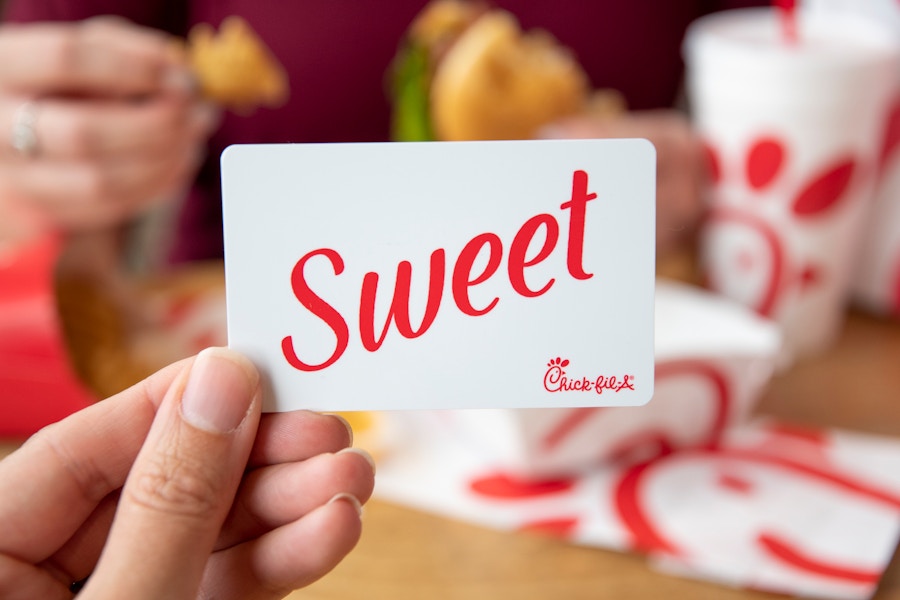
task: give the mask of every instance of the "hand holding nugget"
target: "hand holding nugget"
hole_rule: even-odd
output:
[[[19,450],[0,463],[0,487],[9,492],[0,496],[0,595],[5,598],[72,598],[71,584],[89,578],[78,598],[278,598],[325,575],[355,544],[360,534],[359,505],[367,500],[373,488],[373,469],[366,454],[347,450],[351,434],[339,418],[302,411],[260,416],[259,376],[253,366],[239,354],[223,349],[212,349],[160,371],[142,383],[39,432]]]
[[[122,222],[160,201],[174,197],[191,182],[204,152],[206,140],[218,122],[217,110],[197,97],[192,75],[183,57],[173,51],[172,37],[116,18],[101,17],[74,23],[43,23],[0,26],[0,238],[22,237],[48,230],[85,230]]]

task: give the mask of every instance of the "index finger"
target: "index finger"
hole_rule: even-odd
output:
[[[62,543],[72,535],[108,493],[121,487],[155,417],[157,404],[188,361],[182,361],[164,369],[143,382],[108,400],[100,402],[42,430],[18,450],[0,462],[0,477],[4,491],[0,496],[0,553],[7,553],[32,562],[39,562],[57,550]]]
[[[176,39],[161,32],[135,25],[121,19],[105,17],[74,23],[11,24],[0,27],[0,88],[23,95],[85,94],[111,96],[129,96],[156,93],[166,88],[186,90],[189,86],[189,71],[179,52]]]

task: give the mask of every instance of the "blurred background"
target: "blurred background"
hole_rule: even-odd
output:
[[[900,525],[900,221],[900,5],[886,1],[627,3],[458,2],[336,3],[184,3],[135,2],[113,8],[132,23],[93,21],[110,3],[0,0],[5,19],[22,23],[20,38],[2,30],[0,87],[0,271],[0,438],[5,455],[40,428],[118,392],[175,360],[227,341],[218,156],[231,143],[597,138],[649,138],[657,148],[656,394],[646,407],[344,413],[379,465],[375,499],[367,506],[362,543],[336,571],[293,598],[547,598],[777,598],[900,599],[900,570],[895,554]],[[29,23],[50,20],[84,34],[97,64],[138,64],[122,40],[166,76],[147,84],[120,67],[101,84],[75,77],[28,77],[54,65],[51,37],[29,36]]]

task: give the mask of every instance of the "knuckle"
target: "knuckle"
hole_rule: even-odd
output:
[[[109,22],[102,19],[88,19],[62,31],[55,44],[51,55],[51,64],[62,81],[76,83],[86,78],[95,77],[96,66],[101,57],[106,56],[102,63],[107,65],[110,61],[109,50],[105,43],[111,31]]]
[[[119,31],[123,30],[127,21],[123,18],[111,15],[101,15],[92,17],[79,22],[76,37],[77,47],[82,50],[103,45],[112,36],[116,35]]]
[[[130,22],[123,17],[116,15],[97,15],[84,20],[83,23],[84,30],[90,33],[105,34],[114,31],[120,30],[127,27]]]
[[[94,156],[98,151],[98,137],[94,128],[89,121],[82,119],[77,119],[73,118],[66,121],[57,129],[56,135],[59,136],[59,143],[64,144],[72,154],[79,156]]]
[[[44,50],[47,67],[51,75],[63,81],[70,80],[78,60],[79,48],[81,42],[80,27],[62,29],[52,40],[48,40]]]
[[[78,495],[92,503],[98,502],[107,494],[118,487],[106,474],[103,469],[90,460],[86,460],[68,446],[61,437],[56,434],[58,430],[55,424],[38,431],[29,442],[44,449],[58,466],[57,471],[70,481],[75,488]]]
[[[137,474],[130,487],[125,488],[131,502],[155,512],[188,517],[207,517],[217,506],[217,502],[220,492],[212,474],[201,464],[172,454],[158,454],[148,461]]]
[[[84,169],[81,184],[83,196],[91,202],[102,203],[108,198],[112,196],[113,183],[110,174],[99,165],[89,165]]]

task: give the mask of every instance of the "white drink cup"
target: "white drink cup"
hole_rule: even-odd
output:
[[[900,317],[900,147],[895,145],[890,153],[886,153],[882,162],[875,194],[875,202],[863,237],[852,284],[852,299],[857,307],[883,317]]]
[[[879,315],[900,317],[900,96],[895,101],[882,145],[875,195],[875,201],[863,239],[854,276],[852,298],[858,307]],[[804,0],[804,9],[833,13],[841,16],[848,15],[862,16],[878,22],[881,26],[890,28],[900,40],[900,3],[895,0]],[[896,75],[900,81],[900,71]]]
[[[889,105],[895,94],[900,58],[900,44],[889,31],[870,21],[850,15],[797,11],[797,42],[789,43],[783,36],[775,8],[731,10],[701,18],[690,26],[684,42],[688,93],[694,123],[709,148],[713,175],[709,217],[701,234],[701,259],[710,288],[744,303],[780,324],[784,338],[783,365],[828,347],[840,331],[850,291],[856,256],[870,209],[878,154]]]

